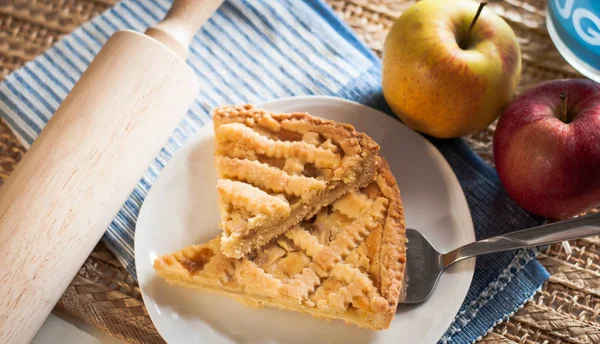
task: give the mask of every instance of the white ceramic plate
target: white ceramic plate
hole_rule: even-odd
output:
[[[423,304],[411,307],[400,306],[390,329],[379,332],[364,330],[337,321],[327,322],[314,319],[306,315],[270,309],[256,309],[245,307],[227,298],[170,286],[156,275],[152,268],[153,260],[159,255],[172,252],[191,244],[207,241],[219,234],[215,167],[213,160],[213,128],[208,124],[176,154],[157,180],[147,197],[139,215],[135,238],[135,250],[138,279],[148,312],[161,335],[170,343],[303,343],[312,342],[345,343],[435,343],[450,325],[466,295],[473,275],[475,260],[468,260],[455,265],[443,275],[432,297]],[[380,144],[382,154],[388,161],[402,193],[407,226],[421,230],[442,252],[475,240],[471,218],[465,198],[458,181],[444,158],[428,141],[393,118],[373,109],[341,99],[326,97],[294,97],[261,104],[263,108],[283,112],[302,111],[317,116],[351,124],[369,135]]]

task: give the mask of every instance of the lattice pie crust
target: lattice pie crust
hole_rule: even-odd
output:
[[[222,107],[215,110],[213,116],[216,141],[216,163],[220,178],[217,185],[219,196],[220,221],[219,226],[224,231],[220,243],[223,254],[229,257],[238,258],[265,244],[302,220],[314,216],[321,208],[330,204],[348,191],[357,189],[372,181],[377,167],[379,146],[367,135],[357,132],[352,126],[318,118],[302,113],[274,113],[258,109],[251,105]]]
[[[204,244],[190,246],[172,254],[168,254],[155,259],[154,269],[171,284],[229,296],[244,304],[256,307],[265,306],[308,313],[317,318],[342,320],[364,328],[379,330],[388,328],[395,312],[397,303],[402,296],[406,256],[405,245],[406,240],[402,206],[398,189],[386,162],[382,161],[373,182],[359,190],[351,191],[320,211],[312,218],[297,224],[265,245],[262,249],[238,259],[226,257],[221,250],[222,240],[220,236]],[[227,181],[225,185],[230,185],[234,181]]]

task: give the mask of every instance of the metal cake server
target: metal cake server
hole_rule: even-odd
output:
[[[593,214],[531,228],[474,242],[445,253],[439,253],[424,236],[414,229],[407,229],[407,273],[408,278],[406,294],[406,298],[400,303],[409,304],[414,304],[422,302],[428,299],[434,289],[439,278],[444,270],[456,262],[483,254],[555,243],[596,235],[600,235],[600,213]]]

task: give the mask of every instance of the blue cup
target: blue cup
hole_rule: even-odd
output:
[[[577,70],[584,75],[593,80],[600,83],[600,0],[548,0],[546,22],[548,31],[551,38],[557,48],[565,60]]]

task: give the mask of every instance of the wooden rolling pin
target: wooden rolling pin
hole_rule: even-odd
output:
[[[145,171],[184,115],[199,91],[199,84],[194,73],[185,63],[188,47],[195,33],[224,0],[176,0],[164,20],[143,34],[130,31],[118,31],[110,38],[28,151],[0,191],[0,343],[25,343],[31,340],[100,238]]]

